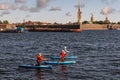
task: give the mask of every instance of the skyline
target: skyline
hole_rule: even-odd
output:
[[[77,14],[78,10],[77,8],[78,4],[78,0],[44,0],[1,0],[0,3],[0,20],[7,20],[11,23],[14,23],[23,22],[24,18],[27,21],[33,21],[48,22],[53,23],[55,22],[60,23],[77,22]],[[91,0],[93,1],[87,0],[80,0],[81,9],[82,13],[82,21],[86,21],[84,20],[90,21],[91,14],[93,14],[95,19],[95,21],[104,20],[107,15],[109,19],[111,22],[120,22],[120,17],[119,19],[120,11],[120,4],[119,6],[120,0]]]

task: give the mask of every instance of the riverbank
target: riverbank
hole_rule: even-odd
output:
[[[108,28],[107,24],[82,24],[81,26],[82,30],[108,30]],[[120,29],[120,25],[118,24],[113,24],[115,25],[111,25],[111,26],[113,30],[119,30]]]
[[[103,24],[105,25],[95,24],[82,24],[81,26],[82,30],[108,30],[107,27],[107,25]]]
[[[72,25],[68,24],[70,25],[33,25],[27,26],[26,25],[25,30],[32,31],[37,32],[35,31],[39,31],[54,32],[81,32],[83,30],[109,30],[108,25],[106,24],[83,24],[79,26],[80,25],[74,25],[70,24]],[[0,32],[11,32],[12,30],[12,32],[16,31],[16,30],[18,26],[17,26],[14,24],[15,25],[11,24],[0,24]],[[120,25],[118,24],[113,24],[115,25],[111,25],[109,26],[113,28],[110,29],[115,30],[120,30]]]

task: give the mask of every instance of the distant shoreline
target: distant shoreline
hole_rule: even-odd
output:
[[[42,31],[49,32],[82,32],[84,30],[120,30],[120,24],[116,24],[109,26],[113,28],[110,29],[108,28],[108,24],[87,24],[75,25],[71,24],[67,25],[62,25],[58,24],[60,25],[36,25],[24,26],[25,30],[27,30],[31,32],[44,32]],[[10,24],[3,24],[5,25],[1,24],[0,26],[0,30],[2,30],[0,32],[14,32],[16,31],[12,31],[17,29],[17,27],[24,27],[22,26],[18,25],[20,26],[15,25],[14,23],[14,25]]]
[[[81,25],[82,29],[83,30],[109,30],[107,26],[107,24],[83,24]],[[112,29],[115,30],[116,30],[120,29],[120,25],[118,24],[114,24],[113,26],[112,24]]]

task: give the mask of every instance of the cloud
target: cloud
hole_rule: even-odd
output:
[[[30,12],[38,12],[42,9],[46,7],[47,7],[48,3],[53,0],[36,0],[36,6],[30,9]]]
[[[29,18],[30,16],[31,15],[26,15],[26,18]]]
[[[61,11],[61,8],[57,6],[55,7],[50,7],[52,8],[48,10],[52,11]]]
[[[71,16],[71,14],[72,13],[68,12],[67,11],[66,16]]]
[[[39,12],[40,10],[40,9],[36,7],[34,8],[30,8],[30,10],[28,11],[33,12]]]
[[[10,8],[13,10],[15,10],[19,7],[18,6],[17,4],[13,4],[13,6],[12,4]]]
[[[27,6],[26,5],[22,5],[20,8],[20,10],[24,11],[28,11],[29,10]]]
[[[15,3],[26,3],[26,0],[15,0]]]
[[[102,0],[100,1],[106,4],[112,4],[118,1],[119,0]]]
[[[106,2],[108,0],[101,0],[102,2]]]
[[[0,13],[0,17],[3,17],[2,13],[1,15]]]
[[[116,10],[111,8],[107,6],[103,8],[100,13],[104,15],[107,15],[112,13],[116,11]]]
[[[27,4],[25,3],[30,0],[14,0],[14,3],[10,4],[10,3],[0,3],[0,10],[8,10],[11,9],[11,10],[15,10],[19,8],[20,10],[22,10],[22,11],[28,11],[29,10],[30,12],[40,12],[41,9],[46,8],[50,2],[54,0],[32,0],[36,2],[36,5],[34,5],[34,7],[31,7],[29,6],[30,7],[26,6]],[[56,9],[54,8],[50,10],[60,10],[59,8],[58,9],[56,8]],[[21,4],[19,4],[20,2]],[[23,4],[23,5],[22,4]],[[21,6],[22,5],[22,6]]]
[[[85,7],[85,4],[81,4],[80,7],[83,8]],[[73,6],[76,8],[78,8],[78,5]]]
[[[5,3],[0,3],[0,10],[8,10],[9,8],[9,6]]]
[[[11,14],[10,13],[9,11],[4,11],[4,13],[3,11],[1,15]]]
[[[43,8],[47,6],[47,4],[52,0],[37,0],[37,7],[39,8]]]

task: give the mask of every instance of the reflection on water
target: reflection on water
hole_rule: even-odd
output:
[[[61,65],[61,69],[62,73],[68,72],[67,71],[67,66],[65,65]]]
[[[44,79],[44,75],[46,74],[43,73],[45,72],[40,69],[37,69],[36,72],[37,80],[39,80]]]
[[[67,76],[68,78],[67,73],[67,66],[65,65],[60,65],[61,69],[61,75],[62,79],[60,80],[68,80],[68,79]]]

